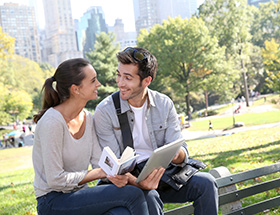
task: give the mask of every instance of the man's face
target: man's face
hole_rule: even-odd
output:
[[[132,106],[136,106],[137,108],[137,104],[141,103],[142,99],[144,99],[143,96],[145,93],[145,89],[146,87],[145,82],[145,78],[141,83],[140,77],[138,74],[138,66],[133,64],[125,64],[119,63],[117,71],[117,76],[116,81],[120,90],[120,95],[123,100],[128,100],[128,101]]]

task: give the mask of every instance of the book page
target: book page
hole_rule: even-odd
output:
[[[109,175],[113,175],[117,174],[119,167],[119,162],[116,156],[113,152],[109,147],[104,147],[103,151],[100,158],[99,163],[98,163],[101,168]]]
[[[119,171],[118,169],[118,174],[124,174],[128,172],[131,172],[134,168],[136,164],[136,157],[138,156],[134,157],[133,157],[127,160],[120,164]]]
[[[134,157],[134,149],[128,146],[127,146],[125,150],[124,150],[120,159],[120,163],[121,163],[133,157]]]

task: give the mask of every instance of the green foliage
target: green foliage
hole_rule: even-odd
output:
[[[32,94],[35,92],[39,92],[40,91],[46,77],[46,73],[41,69],[39,64],[26,58],[16,55],[13,56],[13,57],[9,59],[9,71],[8,69],[9,74],[13,74],[13,82],[9,83],[5,83],[10,85],[14,88],[15,88],[26,91],[27,93]]]
[[[280,22],[280,16],[279,9],[280,1],[278,0],[277,3],[273,1],[272,1],[265,3],[261,3],[258,8],[252,6],[252,11],[254,16],[251,29],[252,39],[253,44],[258,46],[260,47],[264,47],[265,45],[265,41],[270,41],[273,37],[278,42],[280,42],[280,28],[279,30]]]
[[[118,61],[117,60],[116,55],[119,50],[119,45],[114,45],[115,37],[113,33],[109,33],[101,32],[97,37],[96,41],[94,45],[94,50],[86,54],[86,56],[89,60],[93,66],[97,73],[98,79],[102,85],[98,90],[99,99],[93,100],[88,103],[86,107],[91,109],[95,109],[96,105],[102,100],[109,95],[118,90],[117,85],[115,80],[116,76],[116,69],[118,65]]]
[[[263,66],[261,62],[261,58],[260,49],[251,43],[252,37],[251,32],[252,32],[251,28],[255,13],[255,15],[259,13],[258,9],[248,6],[247,1],[245,0],[206,0],[204,4],[199,9],[199,15],[206,23],[211,35],[216,36],[220,46],[225,47],[226,59],[231,62],[235,67],[233,72],[240,77],[233,83],[235,91],[235,95],[241,94],[246,96],[246,86],[249,86],[249,89],[256,89],[260,91],[267,92],[264,86],[264,79]]]
[[[1,66],[0,69],[0,89],[2,89],[0,93],[1,100],[0,109],[0,124],[6,124],[11,122],[12,120],[11,116],[14,116],[14,121],[16,116],[21,119],[29,117],[33,108],[33,102],[34,104],[34,108],[37,110],[41,108],[41,97],[40,92],[44,82],[45,78],[49,77],[53,73],[54,69],[46,63],[39,64],[26,58],[16,55],[12,55],[12,50],[8,46],[7,50],[3,51],[2,55],[6,55],[0,61]],[[0,48],[2,43],[5,45],[1,37],[2,35],[0,31]],[[11,48],[13,46],[10,44]]]
[[[0,63],[2,63],[2,60],[6,59],[8,57],[12,54],[13,54],[14,50],[14,44],[15,38],[10,37],[10,36],[2,31],[2,27],[0,25]],[[3,65],[1,64],[0,64],[1,67]]]
[[[219,83],[218,76],[228,80],[228,66],[225,61],[224,54],[224,49],[219,48],[216,38],[210,36],[207,28],[202,20],[197,18],[185,19],[178,17],[173,19],[169,18],[168,20],[164,21],[162,25],[156,25],[151,29],[149,34],[146,30],[142,30],[138,38],[138,46],[145,48],[155,55],[158,61],[158,71],[156,80],[158,80],[156,86],[163,85],[169,90],[170,88],[176,96],[182,98],[186,98],[186,103],[187,111],[190,111],[190,100],[189,96],[191,92],[197,92],[199,89],[204,88],[221,89],[224,85]],[[226,91],[224,87],[222,91]],[[215,76],[217,78],[211,78]]]
[[[280,46],[278,43],[277,44],[273,38],[271,41],[265,41],[265,48],[262,49],[263,62],[265,66],[266,71],[268,76],[266,79],[268,86],[276,92],[280,92],[280,50],[279,46]]]
[[[20,120],[28,117],[32,109],[33,104],[32,103],[32,99],[30,95],[24,91],[22,90],[11,90],[8,96],[8,98],[6,98],[5,111],[15,116],[15,121],[18,116]]]

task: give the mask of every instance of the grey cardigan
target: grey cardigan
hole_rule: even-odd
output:
[[[88,169],[90,163],[93,169],[94,168],[98,167],[98,160],[101,154],[101,150],[97,139],[93,123],[93,118],[92,114],[85,110],[86,118],[86,127],[83,136],[79,139],[75,139],[70,133],[66,123],[61,113],[51,107],[42,117],[39,121],[36,127],[32,159],[33,157],[33,164],[35,173],[34,188],[36,197],[42,196],[52,191],[63,192],[70,192],[84,187],[87,185],[78,186],[78,183],[86,176]]]

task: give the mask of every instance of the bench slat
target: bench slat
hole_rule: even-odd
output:
[[[163,213],[165,214],[163,215],[189,215],[194,213],[194,208],[192,204],[184,206],[177,208],[173,209]]]
[[[243,172],[238,173],[228,176],[220,178],[217,178],[216,180],[219,188],[227,186],[241,182],[258,177],[259,177],[277,172],[279,172],[280,168],[280,162],[278,162],[278,163],[254,169]]]
[[[267,209],[276,208],[274,207],[279,207],[280,203],[280,196],[278,196],[273,198],[272,198],[268,200],[262,201],[262,202],[247,206],[238,210],[225,214],[226,215],[238,215],[242,214],[251,215],[261,212]]]
[[[246,188],[236,190],[225,194],[221,194],[219,197],[219,205],[221,205],[236,201],[244,198],[250,196],[266,191],[276,188],[280,187],[280,178],[272,180],[263,182],[259,184],[254,185]]]

